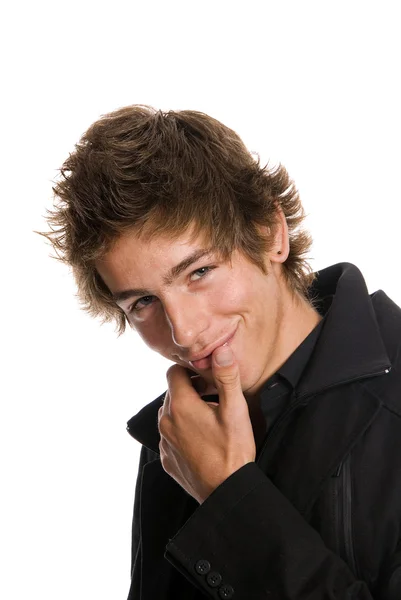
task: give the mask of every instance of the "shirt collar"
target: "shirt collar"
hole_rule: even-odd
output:
[[[324,319],[321,319],[312,331],[296,349],[282,366],[278,370],[276,374],[286,379],[294,390],[297,386],[299,381],[306,366],[310,359],[323,326]]]

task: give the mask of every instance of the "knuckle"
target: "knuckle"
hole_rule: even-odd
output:
[[[172,381],[171,380],[174,376],[178,368],[178,365],[172,365],[167,369],[166,376],[168,382]]]
[[[168,437],[167,436],[169,430],[170,420],[168,416],[164,414],[160,414],[162,415],[159,415],[158,425],[160,434],[164,437]]]
[[[238,375],[235,373],[228,373],[224,374],[220,374],[218,380],[219,378],[220,383],[224,386],[224,388],[229,390],[234,389],[238,386]]]
[[[173,401],[170,405],[169,410],[169,414],[171,418],[171,420],[175,422],[179,419],[182,412],[182,406],[174,402]]]
[[[162,435],[159,444],[159,448],[161,457],[164,457],[166,454],[166,442],[164,437]]]
[[[169,473],[171,469],[171,466],[167,455],[161,451],[160,456],[161,464],[165,472]]]

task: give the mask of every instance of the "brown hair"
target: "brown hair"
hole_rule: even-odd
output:
[[[147,106],[132,105],[103,116],[88,129],[61,168],[60,177],[54,188],[55,204],[47,219],[51,232],[41,233],[50,240],[58,258],[72,267],[78,290],[78,297],[90,315],[102,317],[103,321],[116,321],[119,333],[125,330],[126,318],[122,309],[115,304],[109,291],[95,269],[94,262],[110,249],[114,241],[125,231],[133,229],[138,235],[153,236],[167,233],[172,237],[181,235],[190,225],[194,225],[194,235],[202,233],[211,246],[228,258],[234,249],[238,249],[265,272],[263,258],[273,237],[264,235],[259,226],[265,226],[273,233],[277,219],[277,208],[281,206],[287,221],[290,240],[290,253],[282,269],[291,288],[305,296],[314,276],[304,256],[311,246],[311,236],[299,228],[304,216],[298,193],[283,166],[272,169],[260,166],[260,159],[252,155],[235,132],[204,113],[186,110],[162,112]]]

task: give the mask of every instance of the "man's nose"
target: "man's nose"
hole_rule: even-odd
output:
[[[204,306],[202,307],[199,297],[192,296],[192,297],[169,299],[164,306],[166,317],[171,329],[173,341],[178,346],[185,348],[189,348],[193,347],[198,338],[207,327],[207,320]]]

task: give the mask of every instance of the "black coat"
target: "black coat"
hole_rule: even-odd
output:
[[[200,506],[161,467],[158,451],[157,413],[162,397],[142,409],[128,424],[130,434],[143,444],[138,475],[133,521],[132,580],[129,600],[176,600],[233,598],[239,600],[401,600],[401,310],[381,290],[369,296],[361,272],[346,262],[320,271],[313,290],[321,298],[335,295],[317,344],[291,403],[269,432],[255,463],[249,463],[231,475]]]

